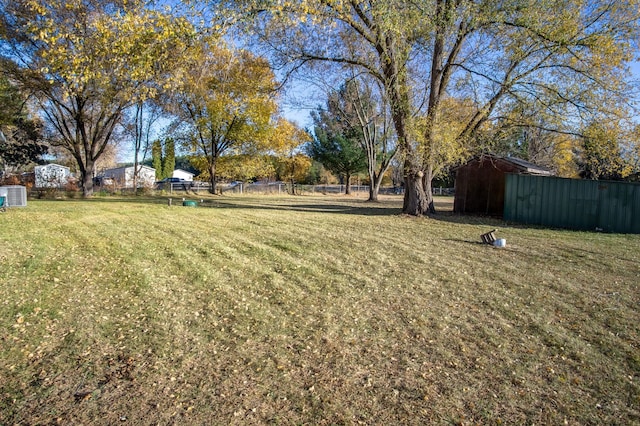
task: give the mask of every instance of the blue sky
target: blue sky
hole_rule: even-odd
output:
[[[324,106],[324,98],[318,89],[307,83],[299,82],[292,82],[291,86],[287,89],[290,94],[283,96],[282,109],[284,116],[304,128],[308,127],[312,125],[312,121],[310,117],[310,112],[318,106]],[[630,69],[639,91],[635,93],[635,97],[640,98],[640,60],[630,64]],[[640,115],[638,115],[635,120],[640,123]]]

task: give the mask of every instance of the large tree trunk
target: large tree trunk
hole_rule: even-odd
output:
[[[209,192],[212,194],[216,194],[216,166],[215,161],[209,164],[209,181],[210,185]]]
[[[139,168],[138,155],[138,151],[137,148],[135,154],[134,167],[133,182],[134,194],[137,195],[138,193],[138,188]]]
[[[430,214],[435,214],[436,212],[433,197],[432,185],[433,175],[433,166],[428,166],[423,175],[422,179],[422,183],[425,194],[426,200],[428,206],[428,210]]]
[[[405,187],[403,209],[403,213],[416,216],[421,216],[429,211],[429,205],[432,201],[431,194],[427,194],[424,187],[423,180],[424,173],[417,169],[412,169],[404,173],[404,181]]]
[[[84,167],[81,171],[81,182],[83,198],[89,198],[93,196],[94,188],[93,181],[95,165],[92,161],[87,160],[84,165]]]
[[[350,185],[351,177],[350,173],[346,173],[345,176],[345,195],[349,195],[351,194],[351,190]]]
[[[429,204],[425,193],[422,179],[423,177],[423,172],[414,168],[405,173],[404,178],[405,187],[403,209],[403,213],[415,216],[421,216],[428,211]]]
[[[368,201],[374,202],[378,201],[379,190],[381,185],[382,180],[384,176],[384,171],[378,174],[376,173],[370,174],[370,179],[369,196]]]
[[[398,140],[398,148],[404,159],[403,175],[405,186],[403,209],[403,213],[416,216],[421,216],[428,211],[428,203],[422,181],[423,173],[418,165],[419,158],[411,139],[408,122],[411,116],[409,94],[407,83],[406,71],[402,65],[405,57],[401,51],[396,50],[397,47],[393,38],[388,38],[384,46],[380,46],[380,52],[383,65],[385,80],[385,90],[390,98],[391,113]]]
[[[378,179],[379,175],[378,177],[375,172],[372,173],[370,169],[369,174],[369,178],[370,182],[369,189],[369,196],[368,201],[374,202],[378,201],[378,195],[380,183],[381,179]]]

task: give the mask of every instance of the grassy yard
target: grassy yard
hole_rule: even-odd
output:
[[[400,198],[373,204],[345,196],[257,197],[228,196],[209,199],[197,208],[167,205],[166,198],[29,201],[28,207],[0,213],[0,425],[73,424],[523,424],[640,424],[640,237],[507,226],[495,220],[442,214],[436,218],[413,218],[399,215]],[[503,250],[480,244],[479,235],[495,227],[508,244]]]

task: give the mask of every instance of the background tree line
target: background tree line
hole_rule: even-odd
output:
[[[211,184],[212,192],[220,175],[249,177],[276,176],[292,181],[310,173],[313,158],[347,181],[352,173],[365,172],[371,185],[370,199],[375,201],[382,178],[396,162],[404,185],[404,213],[420,215],[433,210],[431,182],[470,156],[486,152],[519,156],[555,170],[559,175],[597,179],[622,179],[639,172],[638,129],[633,83],[626,67],[638,50],[640,8],[637,1],[520,0],[498,3],[487,0],[356,1],[288,0],[210,2],[205,14],[198,16],[187,7],[157,8],[153,2],[113,0],[2,0],[0,24],[1,95],[6,105],[1,120],[0,154],[5,167],[41,159],[46,149],[65,152],[76,163],[84,196],[91,196],[96,165],[118,141],[128,140],[137,166],[152,152],[152,140],[169,137]],[[284,82],[301,75],[309,79],[331,79],[325,102],[312,113],[313,126],[305,132],[283,118],[278,107]],[[245,48],[231,47],[229,40],[246,40]],[[171,164],[160,165],[164,177]],[[157,135],[161,122],[167,135]]]

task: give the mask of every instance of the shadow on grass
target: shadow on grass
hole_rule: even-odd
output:
[[[218,201],[206,201],[199,206],[206,208],[243,209],[271,210],[288,211],[293,211],[313,213],[342,214],[368,216],[385,216],[400,215],[401,211],[398,207],[381,204],[371,203],[364,201],[349,201],[349,204],[329,203],[291,203],[269,204],[258,204]],[[352,205],[356,203],[360,205]]]
[[[411,218],[411,216],[402,214],[401,201],[385,201],[371,202],[364,200],[346,200],[342,203],[307,203],[301,202],[270,204],[255,202],[255,204],[241,202],[234,200],[214,199],[205,201],[201,206],[211,208],[246,209],[257,209],[306,212],[315,213],[342,214],[368,216],[404,216]],[[444,208],[436,203],[436,214],[425,216],[431,219],[451,223],[486,226],[495,228],[500,226],[505,227],[506,223],[499,218],[483,216],[460,215],[452,212],[448,203],[443,203]]]
[[[290,201],[284,198],[256,197],[247,198],[239,197],[227,197],[208,194],[186,194],[174,195],[164,194],[162,195],[121,195],[95,196],[87,199],[81,198],[40,199],[36,201],[78,203],[124,203],[158,205],[170,206],[176,208],[183,207],[182,200],[197,201],[197,208],[207,208],[272,210],[368,216],[402,216],[402,198],[372,202],[366,200],[346,198],[338,201],[334,199],[324,200],[320,202],[307,202],[306,196],[293,197]],[[427,216],[431,219],[458,224],[486,226],[494,228],[508,226],[505,222],[498,218],[483,216],[463,215],[452,212],[452,200],[436,201],[436,214]]]
[[[448,242],[463,243],[470,244],[476,246],[484,246],[491,247],[490,245],[483,242],[480,239],[476,240],[472,240],[453,238],[446,238],[442,241]]]

